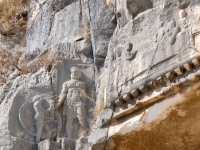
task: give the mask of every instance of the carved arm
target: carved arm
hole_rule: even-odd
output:
[[[135,56],[137,52],[136,50],[135,52],[131,53],[129,51],[127,55],[129,56],[126,56],[127,61],[128,60],[132,60]]]
[[[58,109],[64,101],[66,97],[68,89],[67,84],[68,83],[64,83],[62,87],[62,90],[60,95],[59,98],[58,102],[55,104],[55,109]]]

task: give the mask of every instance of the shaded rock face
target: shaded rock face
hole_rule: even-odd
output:
[[[27,64],[30,73],[23,75],[15,72],[7,78],[1,77],[0,90],[0,111],[2,115],[0,121],[1,138],[0,145],[2,149],[26,150],[31,149],[48,150],[46,149],[59,150],[68,149],[72,150],[133,149],[197,149],[199,143],[197,138],[199,132],[198,125],[198,97],[200,73],[199,20],[199,11],[200,3],[196,0],[192,1],[186,0],[173,1],[163,0],[56,0],[33,0],[30,6],[29,18],[26,36],[26,48],[20,60],[21,64]],[[161,140],[164,142],[156,142]]]
[[[179,97],[180,101],[182,98],[182,102],[170,107],[167,111],[160,115],[157,120],[154,121],[149,124],[144,122],[145,126],[141,129],[136,130],[130,133],[123,135],[116,135],[108,141],[109,149],[114,149],[119,150],[123,149],[132,150],[153,149],[185,149],[183,150],[192,149],[198,149],[199,143],[198,135],[200,131],[198,124],[199,116],[196,114],[199,114],[199,82],[197,87],[193,86],[191,89],[184,91],[183,97]],[[193,89],[196,92],[192,92]]]

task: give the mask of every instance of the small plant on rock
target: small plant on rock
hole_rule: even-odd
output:
[[[88,99],[94,104],[95,104],[94,108],[91,109],[90,111],[91,111],[94,118],[95,118],[96,120],[104,106],[104,104],[103,95],[101,94],[99,94],[98,99],[96,102],[94,96],[94,91],[92,91],[92,96],[91,97],[89,96],[88,95],[85,90],[80,89],[82,95]]]

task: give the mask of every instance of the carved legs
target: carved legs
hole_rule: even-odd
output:
[[[42,120],[37,120],[36,123],[36,131],[37,129],[36,136],[36,143],[39,143],[40,141],[42,131],[44,123],[44,118],[43,120],[41,119]]]
[[[78,138],[78,132],[80,131],[82,136],[83,135],[86,133],[87,133],[87,129],[88,127],[86,119],[86,109],[84,105],[80,105],[82,106],[73,107],[69,107],[67,115],[68,116],[66,120],[65,130],[66,134],[66,137],[71,138]],[[79,131],[78,127],[79,129],[78,124],[80,124],[80,129]]]
[[[77,107],[77,115],[78,121],[81,127],[80,129],[81,133],[81,135],[85,135],[87,132],[88,124],[87,126],[86,115],[86,108],[83,106],[79,107]]]

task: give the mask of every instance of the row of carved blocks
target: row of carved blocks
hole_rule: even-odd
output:
[[[120,97],[113,102],[115,103],[110,103],[109,106],[109,108],[114,109],[115,107],[116,106],[121,107],[126,103],[128,103],[132,101],[137,101],[137,98],[149,92],[154,90],[159,87],[166,86],[166,83],[173,83],[170,87],[171,89],[174,88],[174,85],[183,86],[188,84],[188,85],[199,80],[200,78],[200,70],[198,70],[198,67],[200,67],[200,60],[199,58],[195,58],[190,62],[186,63],[171,71],[161,76],[154,80],[150,81],[131,91],[123,95],[119,96]],[[192,72],[190,71],[194,71],[188,75],[187,74],[188,72]]]

